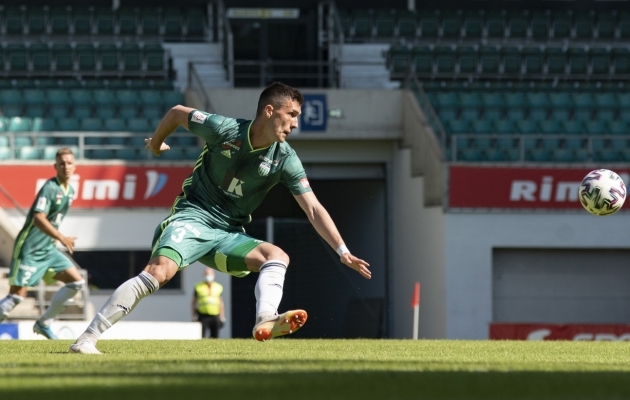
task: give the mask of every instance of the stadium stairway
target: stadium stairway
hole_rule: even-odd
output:
[[[344,44],[342,52],[342,62],[340,78],[342,88],[377,88],[392,89],[400,87],[400,82],[390,80],[390,74],[387,68],[385,56],[390,46],[387,44]]]
[[[174,83],[175,87],[181,91],[188,87],[188,80],[189,62],[193,61],[195,64],[195,69],[204,87],[229,87],[231,86],[223,67],[223,63],[221,43],[164,43],[164,47],[169,50],[173,60],[173,69],[178,72]]]

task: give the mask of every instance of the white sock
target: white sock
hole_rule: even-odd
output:
[[[159,289],[159,282],[150,274],[144,271],[137,276],[125,282],[117,288],[97,314],[86,330],[77,340],[77,342],[86,341],[90,341],[95,345],[102,333],[108,329],[125,316],[131,312],[141,299],[155,292]]]
[[[25,299],[19,295],[13,294],[9,294],[0,301],[0,322],[7,318],[8,314],[21,302]]]
[[[74,297],[83,287],[85,283],[85,279],[68,283],[57,291],[53,297],[50,305],[43,315],[39,319],[40,324],[46,326],[50,325],[55,317],[57,315],[64,309],[66,301]]]
[[[262,264],[260,268],[260,272],[255,289],[257,322],[266,317],[278,314],[277,310],[282,298],[283,290],[283,285],[286,272],[287,266],[284,262],[277,260],[269,260]]]

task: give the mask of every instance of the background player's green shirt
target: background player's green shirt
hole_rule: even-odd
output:
[[[266,148],[253,150],[251,145],[249,132],[252,120],[235,119],[196,110],[189,113],[189,130],[206,142],[192,174],[184,181],[183,190],[187,202],[206,209],[213,224],[229,229],[239,229],[251,220],[250,214],[259,206],[267,192],[279,182],[288,187],[292,194],[297,195],[311,191],[302,163],[288,143],[274,143]]]
[[[74,194],[74,190],[70,185],[66,191],[59,183],[56,177],[48,180],[39,191],[27,215],[25,223],[17,238],[14,248],[13,258],[20,258],[26,255],[34,259],[45,258],[50,250],[54,248],[54,239],[43,232],[34,226],[34,214],[38,212],[42,212],[46,214],[48,220],[57,230],[70,207]]]

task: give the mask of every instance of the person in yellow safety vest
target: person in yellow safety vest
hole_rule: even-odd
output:
[[[223,286],[215,281],[215,271],[211,268],[207,267],[204,272],[205,280],[196,284],[192,305],[193,311],[193,321],[199,321],[202,325],[202,338],[218,338],[218,332],[223,326],[225,322],[224,303],[222,298]]]

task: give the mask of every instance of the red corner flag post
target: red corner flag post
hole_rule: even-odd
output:
[[[413,297],[412,300],[412,307],[414,311],[413,328],[413,339],[416,340],[418,339],[419,312],[420,298],[420,282],[416,282],[415,284]]]

